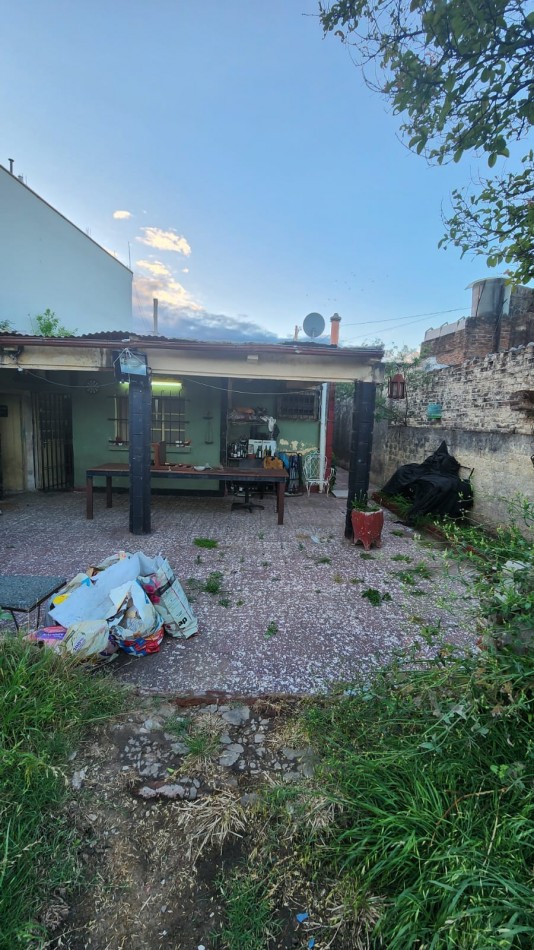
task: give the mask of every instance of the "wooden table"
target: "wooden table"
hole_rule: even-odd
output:
[[[151,478],[216,480],[220,482],[230,482],[261,485],[276,484],[278,524],[283,525],[284,509],[284,493],[287,475],[284,469],[247,469],[228,467],[211,467],[198,472],[192,465],[176,464],[157,467],[151,465],[150,472]],[[125,463],[106,463],[89,468],[86,472],[86,519],[93,519],[93,477],[104,477],[106,481],[106,508],[112,508],[112,478],[129,477],[130,473],[129,465]]]
[[[15,613],[20,612],[28,614],[36,608],[38,609],[37,626],[39,625],[40,609],[42,603],[66,584],[65,578],[54,576],[22,575],[2,575],[0,579],[0,607],[11,612],[17,631],[19,626]]]

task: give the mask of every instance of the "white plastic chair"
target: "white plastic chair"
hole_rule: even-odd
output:
[[[303,464],[303,475],[308,494],[309,496],[311,487],[317,485],[320,492],[325,491],[328,495],[330,484],[330,474],[327,458],[319,453],[310,453],[304,457]]]

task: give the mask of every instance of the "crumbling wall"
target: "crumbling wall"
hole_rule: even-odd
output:
[[[475,499],[473,518],[489,524],[495,524],[507,519],[507,500],[519,493],[534,502],[534,466],[530,458],[534,453],[534,403],[527,394],[534,393],[534,342],[526,346],[427,373],[423,372],[408,394],[408,425],[379,424],[375,431],[371,477],[377,486],[384,484],[398,467],[409,462],[422,462],[445,439],[451,452],[465,468],[461,471],[465,477],[472,468]],[[427,420],[428,403],[441,404],[442,419]]]
[[[513,394],[522,391],[534,390],[534,342],[527,346],[467,361],[459,366],[452,366],[418,375],[416,388],[408,392],[408,425],[428,425],[427,410],[429,403],[439,403],[442,408],[441,420],[434,424],[439,426],[488,431],[500,430],[530,435],[534,424],[534,417],[526,411],[513,408]]]

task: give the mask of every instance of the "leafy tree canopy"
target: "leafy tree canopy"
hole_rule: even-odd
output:
[[[362,69],[368,85],[388,97],[394,113],[403,116],[401,127],[410,148],[435,163],[458,162],[466,153],[485,154],[490,168],[510,156],[510,145],[526,137],[534,121],[534,12],[527,0],[343,0],[318,6],[324,33],[333,31],[348,46]],[[477,194],[455,191],[452,197],[454,215],[446,221],[447,233],[441,244],[453,243],[465,252],[484,254],[490,267],[504,262],[511,265],[510,273],[514,280],[527,281],[534,276],[534,205],[532,193],[534,156],[532,150],[522,158],[521,169],[493,178],[481,178]]]

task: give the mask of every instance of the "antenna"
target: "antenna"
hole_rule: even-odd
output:
[[[311,338],[315,338],[319,336],[323,333],[325,326],[325,321],[321,314],[313,312],[306,316],[303,322],[302,328],[307,336]]]

